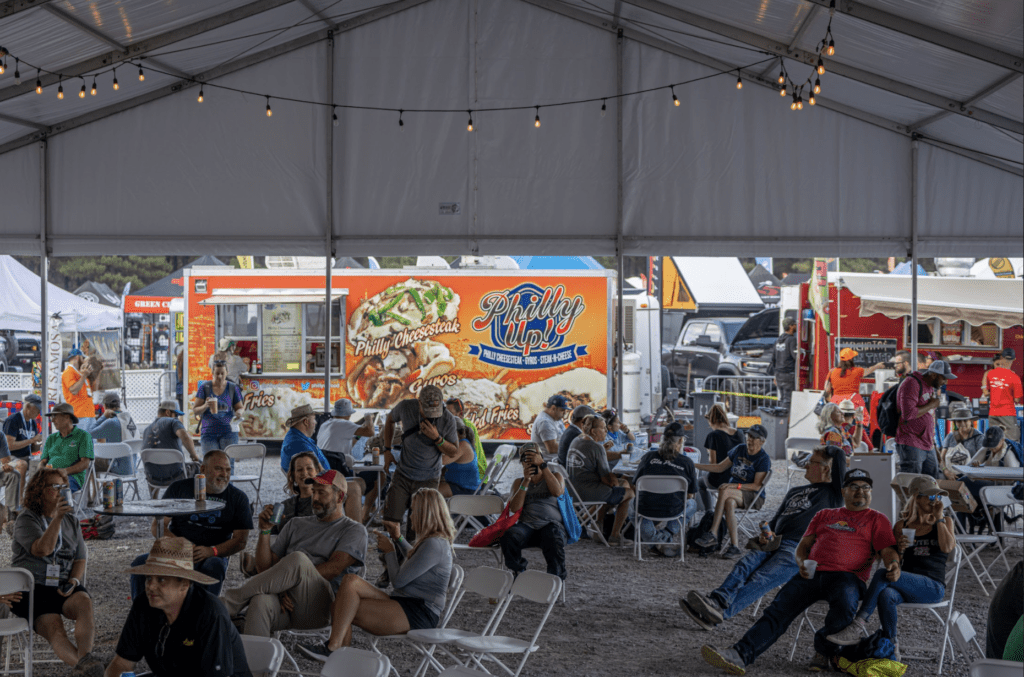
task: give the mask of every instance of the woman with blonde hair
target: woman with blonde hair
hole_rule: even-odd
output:
[[[712,429],[704,441],[704,446],[707,451],[709,464],[717,464],[726,458],[731,450],[744,443],[744,436],[734,427],[730,424],[726,408],[723,403],[715,403],[704,417]],[[710,499],[709,489],[717,489],[721,484],[728,483],[731,476],[731,471],[727,470],[719,473],[709,473],[699,480],[699,497],[705,510],[710,510],[713,506]]]
[[[436,628],[445,605],[448,585],[453,562],[455,530],[444,498],[436,489],[422,488],[415,492],[411,500],[410,521],[417,538],[415,545],[410,545],[400,533],[399,524],[388,524],[389,534],[377,531],[377,547],[383,553],[393,588],[390,596],[354,573],[344,577],[332,605],[332,626],[327,643],[301,646],[302,651],[315,660],[325,661],[332,651],[351,645],[353,625],[375,635],[405,634],[412,629]]]

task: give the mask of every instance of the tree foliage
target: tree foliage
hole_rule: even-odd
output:
[[[92,281],[106,284],[117,293],[121,292],[127,282],[132,282],[132,290],[137,290],[171,273],[174,268],[168,257],[115,256],[86,257],[55,257],[50,259],[49,281],[67,290],[72,291],[87,281]],[[35,257],[18,257],[19,261],[38,274],[39,270],[39,260]]]

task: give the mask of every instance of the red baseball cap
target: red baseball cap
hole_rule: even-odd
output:
[[[347,493],[347,480],[341,473],[333,469],[329,469],[313,478],[306,479],[305,483],[309,484],[332,485],[339,488],[343,493]]]

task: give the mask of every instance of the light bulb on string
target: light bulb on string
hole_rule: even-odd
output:
[[[268,117],[272,117],[272,112],[270,102],[270,96],[266,95],[267,104],[266,109],[266,116]]]
[[[672,98],[674,106],[678,107],[681,105],[679,100],[674,91],[674,86],[671,86]]]
[[[803,101],[802,96],[798,96],[797,101],[797,110],[802,110],[803,108]]]
[[[601,108],[600,115],[603,119],[606,115],[607,108],[606,105],[606,99],[602,99],[602,104]]]
[[[35,88],[36,94],[42,94],[43,89],[40,77],[40,72],[37,68],[37,78]]]
[[[472,110],[468,110],[468,118],[467,131],[470,132],[474,131],[473,121],[472,116]]]
[[[790,109],[795,111],[798,107],[797,102],[797,96],[795,92],[794,92],[792,96],[792,101],[790,105]]]
[[[809,97],[808,104],[812,106],[816,105],[816,99],[813,93]]]
[[[86,95],[86,85],[83,77],[83,83],[79,93],[79,98],[83,98],[84,99]]]
[[[119,90],[119,84],[116,75],[116,67],[113,72],[114,74],[112,86],[115,91]]]
[[[833,56],[835,53],[835,49],[834,40],[830,37],[826,51],[826,55]]]
[[[6,66],[5,62],[1,59],[0,60],[0,75],[2,75],[5,71],[7,67]]]
[[[534,124],[535,128],[540,128],[541,124],[540,118],[539,115],[539,106],[535,106],[535,110],[536,112]]]
[[[785,70],[783,69],[782,68],[778,77],[777,82],[780,84],[785,84],[786,80]]]
[[[63,100],[64,96],[64,93],[62,85],[62,79],[59,84],[58,95],[58,99]]]
[[[743,87],[742,76],[738,73],[736,84],[736,89],[740,91]]]
[[[336,107],[332,107],[332,124],[334,127],[338,127],[340,123],[336,112]]]
[[[822,91],[821,90],[820,78],[816,78],[813,90],[814,94],[818,94]]]
[[[403,117],[404,111],[400,109],[399,114],[400,112],[398,123],[399,128],[400,126],[400,131],[404,131],[404,124]]]
[[[94,76],[94,78],[90,92],[91,96],[96,96],[97,94],[97,87],[96,76]]]
[[[139,66],[138,77],[139,81],[141,82],[145,80],[145,77],[143,69],[141,65]]]
[[[14,76],[16,86],[21,84],[20,65],[20,61],[16,57],[16,68]]]
[[[787,94],[787,89],[785,85],[784,84],[780,90],[780,96],[784,98]]]
[[[818,74],[820,75],[825,73],[825,68],[824,63],[821,57],[819,57],[816,69]]]
[[[200,103],[204,102],[204,86],[201,84],[200,90],[197,98],[197,102]]]

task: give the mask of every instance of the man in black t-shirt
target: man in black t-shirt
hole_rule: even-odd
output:
[[[691,589],[686,597],[679,600],[681,608],[702,628],[708,630],[741,612],[769,591],[788,582],[799,570],[794,553],[812,518],[821,509],[843,507],[842,480],[846,471],[846,457],[841,448],[834,446],[819,446],[814,450],[806,468],[805,477],[811,484],[790,488],[775,515],[767,524],[775,536],[769,541],[762,530],[758,540],[760,547],[771,550],[753,549],[740,559],[722,584],[708,595],[703,595]]]
[[[582,433],[579,424],[588,416],[597,414],[594,409],[586,405],[579,405],[573,409],[570,418],[570,424],[561,435],[558,445],[558,463],[564,468],[566,467],[568,450],[574,439]]]
[[[144,658],[155,677],[203,676],[208,677],[252,677],[238,630],[232,623],[225,606],[217,599],[203,588],[217,582],[213,579],[194,570],[192,560],[193,545],[183,538],[165,537],[156,540],[149,554],[148,562],[125,571],[136,577],[145,577],[145,593],[134,600],[118,641],[115,656],[105,671],[105,677],[118,677],[133,670],[137,662]]]
[[[778,406],[789,409],[792,393],[795,387],[795,378],[797,347],[796,331],[797,327],[796,321],[788,317],[783,319],[782,324],[783,332],[773,345],[771,360],[768,373],[774,375],[775,383],[779,391]]]
[[[201,513],[164,519],[164,528],[168,534],[182,537],[193,544],[194,559],[197,570],[215,579],[216,583],[206,586],[207,592],[218,597],[226,574],[229,556],[245,549],[249,531],[253,528],[252,516],[248,498],[245,493],[230,484],[231,467],[230,460],[223,451],[215,450],[205,454],[201,471],[206,477],[207,499],[225,502],[224,508]],[[164,499],[195,499],[195,480],[190,478],[171,483],[164,495]],[[141,576],[133,576],[131,580],[132,599],[137,598],[143,591],[144,582]],[[133,561],[133,567],[145,563],[148,555],[141,555]]]
[[[639,513],[644,516],[640,521],[640,535],[643,543],[658,542],[652,549],[657,553],[669,557],[679,557],[679,546],[671,545],[682,527],[678,519],[665,522],[661,529],[655,523],[684,513],[683,523],[688,525],[696,510],[696,502],[693,497],[696,490],[696,472],[693,461],[682,452],[684,428],[677,420],[666,427],[658,450],[649,452],[642,457],[634,477],[634,485],[639,487],[638,482],[644,476],[672,476],[683,477],[687,482],[687,491],[685,495],[681,492],[663,494],[640,491],[638,495]]]

